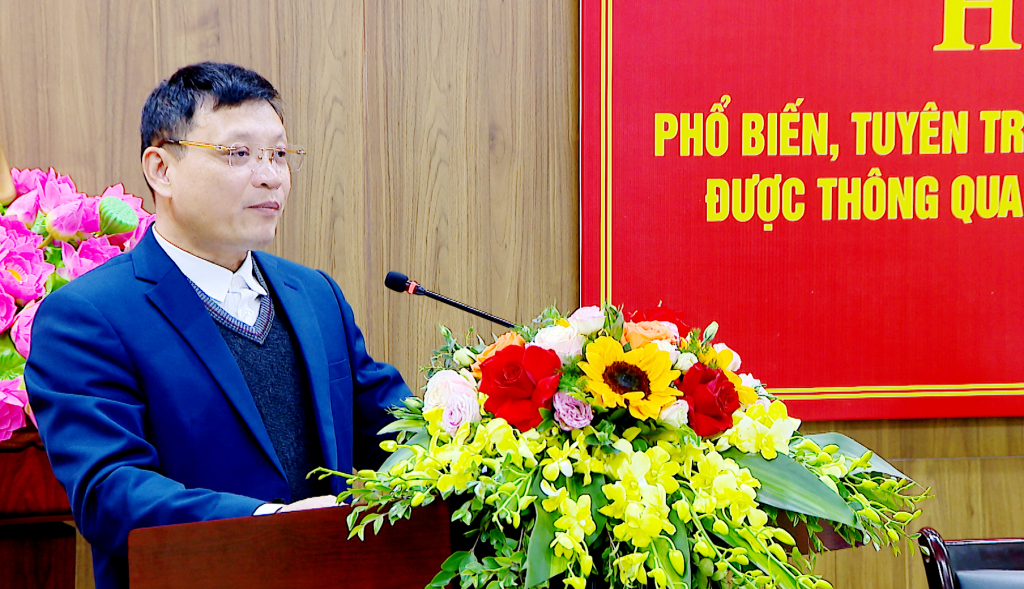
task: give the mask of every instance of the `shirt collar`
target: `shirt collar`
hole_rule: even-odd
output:
[[[235,277],[240,277],[248,288],[260,295],[268,294],[256,278],[253,271],[253,263],[251,251],[247,253],[246,257],[238,270],[234,273],[223,267],[198,257],[170,243],[154,229],[153,234],[160,246],[167,254],[183,274],[205,293],[219,303],[223,303]]]

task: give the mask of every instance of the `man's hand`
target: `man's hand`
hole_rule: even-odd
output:
[[[337,506],[337,497],[333,495],[322,496],[314,497],[302,500],[286,505],[276,512],[281,513],[331,507]]]

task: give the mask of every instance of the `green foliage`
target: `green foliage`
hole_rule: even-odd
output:
[[[0,339],[0,379],[5,380],[10,380],[22,376],[26,360],[18,353],[8,331]]]
[[[784,510],[801,513],[851,525],[855,524],[855,514],[839,494],[824,484],[812,473],[788,456],[780,455],[769,462],[759,455],[743,453],[733,447],[722,454],[734,460],[742,467],[747,468],[761,483],[758,493],[759,501]]]

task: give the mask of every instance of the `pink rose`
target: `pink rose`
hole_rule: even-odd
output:
[[[72,280],[101,265],[121,252],[120,248],[110,244],[106,236],[93,237],[81,243],[77,250],[67,242],[61,242],[61,250],[64,267],[57,270],[58,275],[67,280]]]
[[[597,332],[603,327],[606,319],[603,310],[597,306],[591,306],[578,309],[568,318],[569,323],[581,334],[589,336]]]
[[[17,429],[24,427],[26,423],[26,416],[25,409],[28,404],[27,392],[21,388],[23,378],[19,377],[12,380],[0,381],[0,441],[9,439]]]
[[[11,338],[18,353],[23,357],[27,359],[29,355],[31,346],[31,330],[34,319],[39,306],[38,301],[31,301],[16,316],[11,327]],[[2,296],[9,296],[5,292]]]
[[[12,296],[19,305],[24,305],[30,301],[40,298],[45,292],[45,282],[55,269],[53,265],[45,262],[41,250],[23,246],[17,249],[4,252],[0,261],[0,289]]]
[[[569,431],[585,427],[591,423],[593,418],[593,410],[590,404],[561,391],[555,394],[552,400],[555,420],[563,431]]]
[[[452,370],[443,370],[434,374],[428,381],[424,397],[424,404],[423,411],[426,412],[438,407],[448,407],[449,399],[454,395],[459,395],[476,397],[476,390],[474,386],[467,378]]]
[[[443,413],[442,422],[444,428],[449,435],[454,436],[464,423],[472,423],[481,421],[480,405],[476,393],[468,394],[460,389],[449,397]]]

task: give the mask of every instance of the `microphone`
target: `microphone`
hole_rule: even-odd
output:
[[[385,277],[385,286],[393,291],[416,295],[425,295],[431,298],[487,320],[509,328],[516,327],[513,323],[432,292],[424,288],[416,282],[411,280],[405,275],[391,270]]]

